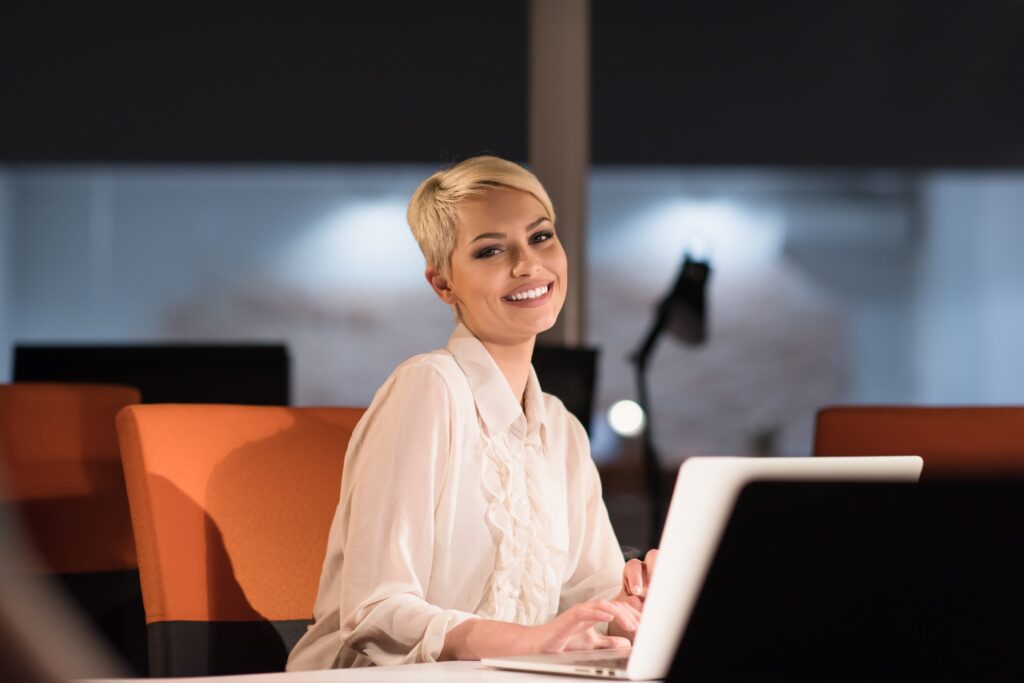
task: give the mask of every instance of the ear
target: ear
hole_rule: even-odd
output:
[[[428,266],[425,272],[425,276],[428,282],[439,298],[446,303],[450,305],[458,304],[459,300],[457,296],[451,288],[449,281],[434,268]]]

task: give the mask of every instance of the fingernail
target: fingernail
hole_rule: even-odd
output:
[[[638,595],[641,593],[642,589],[642,585],[639,583],[634,583],[631,589],[634,595]]]

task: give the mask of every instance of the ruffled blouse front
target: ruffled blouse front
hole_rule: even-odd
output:
[[[557,613],[561,571],[564,565],[568,549],[556,541],[552,532],[553,509],[550,503],[552,494],[547,485],[543,445],[536,431],[520,444],[510,444],[503,434],[497,445],[485,436],[481,441],[480,459],[483,464],[482,484],[488,503],[486,519],[496,545],[495,565],[484,600],[476,613],[485,618],[527,625],[542,624]]]
[[[469,618],[485,618],[531,625],[541,625],[577,602],[617,594],[623,561],[602,500],[600,483],[583,428],[558,399],[543,393],[532,370],[522,407],[485,347],[461,324],[443,349],[407,360],[386,380],[353,434],[346,454],[340,500],[332,526],[314,614],[315,621],[290,655],[288,670],[298,670],[435,661],[440,654],[447,631]]]

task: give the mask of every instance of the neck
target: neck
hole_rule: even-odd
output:
[[[532,354],[535,346],[536,336],[530,336],[522,341],[507,343],[492,341],[480,340],[498,366],[520,404],[522,406],[526,387],[530,374]]]

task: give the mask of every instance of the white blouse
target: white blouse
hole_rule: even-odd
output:
[[[557,398],[542,392],[532,367],[524,398],[525,413],[493,358],[468,329],[459,324],[444,349],[414,357],[399,366],[379,390],[353,434],[346,453],[339,504],[332,525],[314,613],[314,621],[289,656],[288,671],[437,661],[447,632],[467,619],[479,617],[528,625],[541,625],[572,605],[589,599],[614,597],[620,589],[623,559],[602,499],[600,482],[584,429]]]

